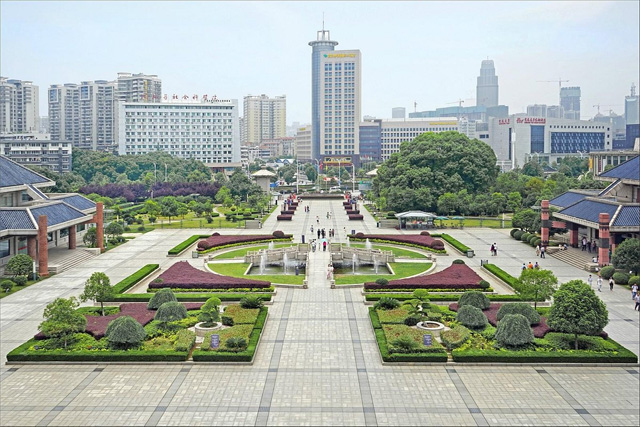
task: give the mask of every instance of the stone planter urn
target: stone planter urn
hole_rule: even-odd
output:
[[[207,333],[221,328],[222,327],[222,323],[218,322],[215,327],[207,327],[201,326],[206,322],[200,322],[195,325],[195,332],[197,337],[204,337]]]
[[[443,331],[445,327],[443,323],[432,321],[423,321],[425,322],[420,322],[416,325],[418,329],[424,330],[432,333],[433,336],[438,339],[440,338],[440,333]]]

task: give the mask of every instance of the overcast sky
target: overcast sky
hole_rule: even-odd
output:
[[[624,112],[624,97],[639,77],[639,3],[635,1],[605,2],[290,2],[12,2],[1,1],[1,34],[0,73],[6,77],[32,81],[40,87],[41,115],[47,115],[46,93],[49,85],[57,83],[78,83],[83,80],[114,80],[119,72],[157,74],[162,80],[164,94],[209,94],[241,100],[247,94],[287,95],[287,122],[311,122],[311,48],[307,43],[315,38],[325,12],[325,28],[331,31],[331,38],[339,42],[337,49],[359,49],[362,53],[362,115],[390,118],[392,107],[403,106],[412,111],[415,100],[419,111],[452,105],[461,97],[467,105],[475,105],[475,84],[482,59],[494,59],[499,80],[500,103],[509,105],[511,114],[524,111],[529,103],[558,104],[558,77],[582,88],[582,119],[591,118],[596,112],[595,104],[602,104],[601,111]],[[537,80],[556,80],[556,83],[541,83]]]

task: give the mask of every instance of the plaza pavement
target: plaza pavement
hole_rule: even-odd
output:
[[[309,289],[280,288],[273,304],[269,308],[269,318],[253,365],[159,364],[119,365],[92,364],[4,365],[0,368],[0,425],[419,425],[639,425],[640,419],[638,405],[638,367],[446,366],[382,366],[360,288],[330,289],[326,277],[329,252],[312,252],[308,268]],[[148,263],[159,263],[164,269],[177,260],[166,256],[166,251],[198,230],[154,230],[68,271],[0,300],[0,358],[5,361],[6,353],[35,334],[45,305],[55,298],[81,294],[84,281],[95,271],[104,271],[114,283]],[[345,241],[345,231],[398,233],[394,230],[377,230],[374,220],[364,208],[365,222],[349,222],[340,201],[311,201],[309,215],[300,208],[291,222],[277,222],[274,214],[266,221],[262,230],[219,230],[224,234],[269,233],[279,229],[294,234],[297,243],[303,230],[309,239],[309,228],[318,215],[321,227],[337,229],[335,241]],[[466,262],[473,267],[479,267],[481,259],[489,259],[489,244],[498,242],[499,256],[490,260],[516,276],[522,262],[534,261],[533,249],[508,237],[508,230],[472,229],[447,231],[475,250],[478,256]],[[619,288],[599,294],[609,307],[611,322],[606,329],[613,338],[638,352],[638,312],[634,312],[629,293]],[[551,257],[541,262],[563,281],[586,277],[585,273]],[[449,256],[438,256],[438,270],[460,257],[448,246]],[[326,211],[334,213],[331,220],[326,219]],[[179,258],[191,259],[189,252]]]

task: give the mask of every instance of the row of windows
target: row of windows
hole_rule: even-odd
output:
[[[576,125],[550,125],[549,127],[553,129],[604,129],[604,126],[583,125],[582,126]],[[610,131],[610,128],[607,128],[607,131]]]
[[[204,143],[213,142],[217,143],[228,142],[233,142],[231,138],[214,138],[213,137],[214,141],[210,141],[210,139],[204,140],[205,139],[199,140],[193,139],[188,141],[180,140],[182,139],[159,138],[127,138],[124,140],[128,143],[142,143],[154,141],[159,142],[181,142],[179,143],[188,142],[192,142],[190,143],[197,142]]]

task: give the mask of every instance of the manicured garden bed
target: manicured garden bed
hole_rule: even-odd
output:
[[[262,245],[260,246],[255,246],[242,248],[223,253],[213,256],[214,259],[225,259],[242,258],[250,251],[257,251],[264,250],[268,249],[268,245]],[[276,248],[290,247],[293,245],[290,241],[289,243],[284,243],[274,244],[273,247]]]
[[[401,302],[414,299],[413,293],[408,292],[404,293],[400,293],[396,290],[387,292],[382,292],[379,290],[371,292],[367,292],[365,296],[366,301],[376,302],[377,301],[384,297],[388,297],[396,299]],[[460,298],[461,294],[455,294],[451,293],[443,294],[435,294],[430,292],[438,292],[438,289],[429,289],[429,299],[433,302],[443,302],[456,301]],[[518,295],[488,294],[489,301],[520,302],[524,300]]]
[[[542,338],[552,330],[549,327],[546,323],[546,317],[540,316],[540,322],[536,325],[532,326],[533,333],[535,338]],[[489,308],[483,311],[484,315],[486,316],[489,323],[493,326],[497,326],[497,314],[502,304],[492,303]],[[449,310],[457,312],[458,310],[458,304],[456,303],[449,304]]]
[[[202,253],[205,253],[213,249],[219,249],[231,245],[244,244],[252,242],[270,241],[274,240],[283,239],[291,240],[292,236],[290,235],[286,235],[281,231],[277,231],[270,235],[220,235],[219,233],[215,233],[207,238],[198,242],[197,250]]]
[[[422,275],[404,279],[392,280],[384,286],[374,282],[368,282],[364,284],[365,290],[392,289],[405,289],[409,290],[418,289],[443,289],[447,288],[458,289],[479,289],[482,278],[469,267],[464,264],[454,264],[439,272],[427,275]]]
[[[173,289],[218,289],[241,288],[267,288],[271,286],[271,283],[267,281],[257,280],[219,275],[200,270],[192,266],[186,261],[182,261],[174,264],[148,285],[150,289],[172,288]]]
[[[398,257],[411,258],[415,258],[422,259],[427,258],[427,256],[417,251],[403,248],[395,245],[391,246],[375,245],[371,248],[386,251],[391,251],[397,259]],[[350,247],[364,248],[366,244],[358,243],[350,243]]]
[[[389,280],[396,278],[401,278],[415,275],[423,273],[429,269],[432,265],[432,263],[418,263],[396,262],[389,264],[393,270],[394,274],[392,275],[365,275],[343,274],[335,274],[335,284],[337,285],[358,284],[368,282],[383,277]]]
[[[282,215],[277,215],[277,220],[280,221],[291,221],[293,217],[293,215],[285,214],[280,214]]]
[[[432,238],[427,231],[420,234],[412,235],[394,235],[372,234],[357,233],[348,237],[352,241],[362,241],[368,239],[372,242],[387,243],[397,243],[429,250],[439,253],[445,253],[444,243],[440,240]]]
[[[227,276],[236,277],[243,280],[247,277],[244,273],[245,273],[249,265],[245,263],[212,263],[208,265],[211,270],[219,274]],[[305,275],[303,274],[298,275],[292,274],[284,275],[286,274],[274,274],[272,275],[253,275],[250,277],[258,277],[272,283],[281,284],[302,285]]]
[[[168,256],[176,256],[180,254],[192,245],[197,241],[204,238],[208,238],[210,235],[193,235],[173,248],[168,251]]]
[[[440,236],[440,238],[441,238],[451,245],[457,250],[463,254],[467,255],[467,251],[471,250],[471,248],[463,244],[456,239],[449,235],[444,233],[443,232]]]
[[[349,220],[363,220],[363,215],[357,214],[349,214],[348,217]]]

